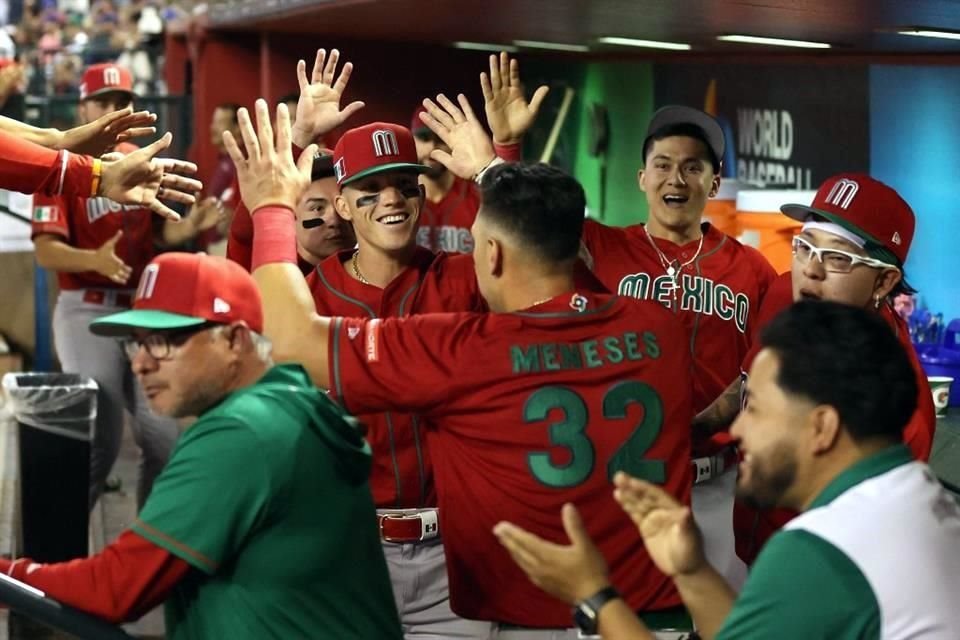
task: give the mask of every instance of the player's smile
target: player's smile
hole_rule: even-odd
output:
[[[683,208],[688,203],[689,199],[688,195],[673,193],[663,195],[662,200],[667,207],[678,209]]]

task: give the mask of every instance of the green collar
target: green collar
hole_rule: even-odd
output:
[[[902,444],[889,447],[858,462],[842,472],[819,494],[809,506],[807,510],[827,505],[846,491],[868,479],[878,476],[902,465],[912,462],[913,458],[908,448]]]

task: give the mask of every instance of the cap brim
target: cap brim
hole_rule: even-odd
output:
[[[81,100],[86,100],[106,94],[111,93],[119,93],[128,94],[132,98],[138,97],[134,91],[127,89],[123,89],[108,87],[104,88],[86,95]]]
[[[138,329],[157,330],[168,330],[192,327],[206,323],[207,319],[155,310],[139,310],[133,309],[105,316],[91,322],[89,326],[91,332],[96,335],[107,336],[125,336]]]
[[[806,222],[807,218],[813,215],[821,217],[876,245],[883,246],[879,240],[856,225],[853,224],[843,218],[832,213],[805,205],[795,204],[785,204],[780,207],[781,212],[785,215],[801,223]]]
[[[723,163],[726,144],[722,128],[715,118],[699,110],[689,107],[678,105],[671,105],[660,109],[655,113],[649,125],[644,143],[645,148],[647,141],[661,130],[678,125],[691,125],[701,130],[711,151],[716,157],[718,162]]]
[[[345,186],[351,183],[368,176],[389,171],[401,170],[408,171],[419,174],[429,171],[428,167],[424,165],[415,163],[390,163],[369,168],[350,177],[341,182],[341,186]]]

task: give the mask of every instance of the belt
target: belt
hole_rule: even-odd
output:
[[[739,461],[739,456],[735,447],[731,446],[727,446],[717,453],[713,455],[695,458],[692,459],[691,463],[694,476],[694,484],[699,484],[720,476],[732,468],[736,467]]]
[[[379,531],[383,541],[394,543],[406,543],[421,542],[439,537],[438,514],[436,508],[414,512],[381,513],[377,514]]]
[[[132,307],[133,297],[130,293],[112,290],[85,289],[82,298],[83,302],[107,306],[122,307]]]

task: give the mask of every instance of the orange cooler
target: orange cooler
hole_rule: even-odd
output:
[[[790,270],[792,257],[792,238],[800,229],[802,224],[782,214],[779,209],[782,204],[795,203],[807,205],[811,204],[815,195],[815,191],[786,190],[764,190],[740,189],[737,195],[736,206],[736,218],[740,233],[738,239],[744,244],[755,247],[765,256],[779,274]]]
[[[736,200],[740,185],[736,179],[726,179],[721,181],[720,189],[715,197],[708,200],[704,212],[703,219],[722,232],[733,237],[738,237],[741,231],[738,221]]]

